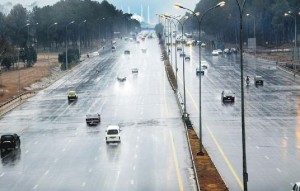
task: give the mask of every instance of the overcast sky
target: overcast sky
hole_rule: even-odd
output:
[[[157,21],[156,13],[164,13],[181,15],[185,14],[183,10],[173,8],[174,3],[179,3],[193,10],[195,6],[200,0],[108,0],[108,2],[114,5],[119,9],[123,10],[126,13],[130,11],[130,13],[141,15],[141,7],[143,7],[143,15],[146,21],[148,20],[148,7],[149,5],[150,21],[152,23],[156,23]],[[7,13],[13,5],[20,3],[25,7],[29,9],[36,5],[40,7],[47,5],[53,5],[60,0],[0,0],[0,11]],[[94,0],[100,2],[103,0]]]

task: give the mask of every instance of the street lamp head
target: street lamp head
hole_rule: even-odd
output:
[[[84,23],[88,21],[86,20],[83,21]]]
[[[54,25],[57,25],[59,23],[55,22]]]
[[[196,16],[200,16],[200,12],[196,12],[195,15]]]
[[[184,16],[184,18],[186,21],[189,17],[190,16]]]
[[[72,24],[76,21],[71,21],[70,24]]]
[[[174,4],[175,8],[179,8],[183,9],[184,7],[178,3],[176,3]]]
[[[246,16],[250,16],[250,14],[246,14]]]
[[[293,11],[288,11],[289,14],[293,13],[291,12]]]
[[[219,2],[216,6],[217,7],[223,7],[225,5],[225,1],[221,1],[223,2]]]
[[[288,13],[284,13],[284,16],[289,16],[289,14]]]

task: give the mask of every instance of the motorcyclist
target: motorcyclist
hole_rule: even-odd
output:
[[[246,83],[249,84],[250,80],[248,75],[246,78]]]

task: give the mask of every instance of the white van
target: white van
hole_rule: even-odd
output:
[[[111,125],[107,127],[106,134],[106,141],[107,145],[109,143],[117,143],[115,142],[119,143],[121,142],[120,135],[120,127],[117,125]]]

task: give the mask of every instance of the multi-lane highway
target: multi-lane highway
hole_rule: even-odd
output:
[[[291,190],[292,184],[300,180],[299,172],[300,164],[300,144],[299,109],[300,97],[299,78],[294,79],[293,74],[287,73],[277,68],[274,63],[268,62],[257,61],[252,57],[244,56],[244,76],[250,76],[250,85],[245,87],[245,119],[246,125],[247,163],[249,178],[248,189],[257,191],[274,190]],[[212,56],[211,51],[207,48],[202,48],[202,63],[208,66],[202,79],[202,107],[203,143],[230,190],[236,191],[241,190],[243,186],[242,171],[242,146],[241,117],[240,62],[239,55],[228,55]],[[187,106],[187,110],[198,133],[199,124],[199,111],[198,107],[199,99],[199,80],[196,74],[196,68],[198,65],[198,47],[186,47],[186,52],[191,55],[191,61],[185,63],[186,76]],[[221,92],[225,89],[232,90],[236,95],[235,103],[231,104],[224,104],[221,100]],[[183,92],[182,59],[178,55],[179,79],[180,92]],[[256,75],[263,76],[264,86],[255,86],[252,78]]]
[[[184,128],[174,94],[168,83],[165,73],[163,64],[160,59],[160,50],[156,39],[147,39],[140,43],[118,40],[116,52],[107,51],[101,52],[99,56],[90,57],[83,62],[58,81],[1,118],[0,123],[0,133],[14,132],[19,134],[21,139],[21,149],[10,152],[6,152],[1,156],[0,171],[0,191],[36,190],[51,191],[99,190],[103,191],[122,190],[173,190],[196,190],[196,186]],[[106,126],[116,124],[121,127],[121,144],[106,144],[105,140]],[[85,117],[88,113],[101,113],[101,123],[97,126],[86,126]],[[74,89],[78,95],[78,101],[69,104],[67,100],[67,92]],[[116,80],[119,75],[126,76],[127,80],[123,82]],[[139,69],[138,74],[133,74],[131,69],[135,67]],[[126,49],[130,50],[130,55],[123,55]],[[146,54],[141,51],[142,47],[148,48]]]

